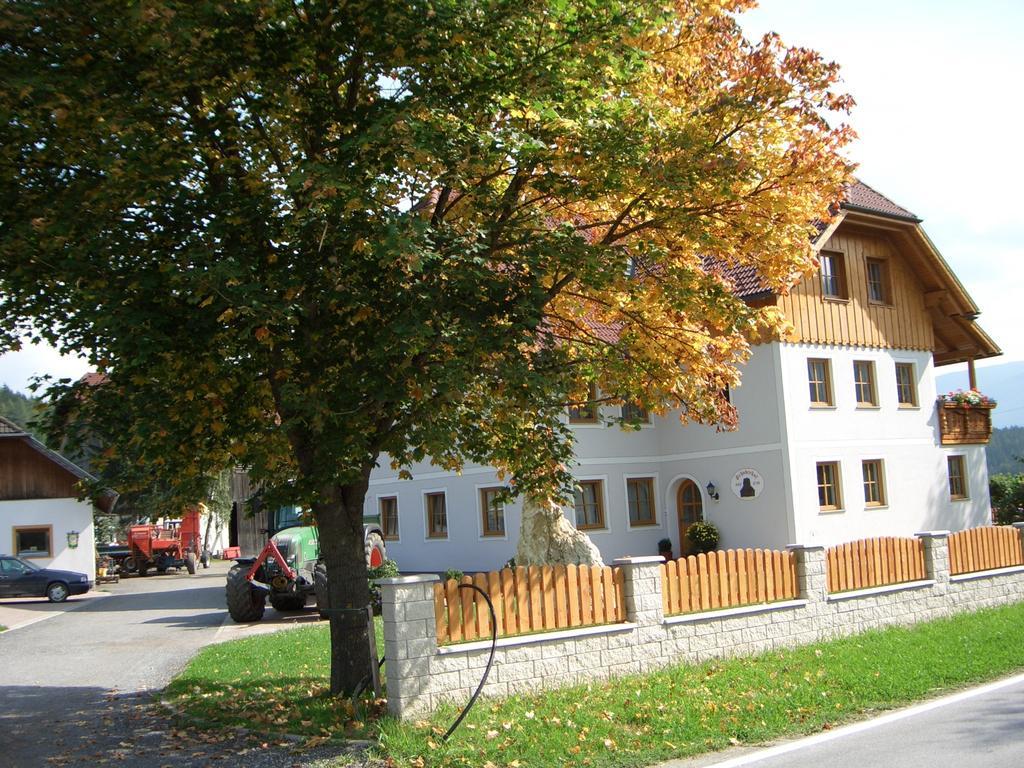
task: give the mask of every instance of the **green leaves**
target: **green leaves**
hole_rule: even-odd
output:
[[[244,462],[261,482],[310,503],[363,480],[382,454],[401,468],[428,456],[450,468],[466,459],[499,465],[514,477],[517,490],[565,491],[571,438],[561,421],[567,394],[595,378],[612,399],[635,401],[658,413],[684,405],[688,417],[730,425],[734,416],[718,396],[752,343],[780,327],[775,313],[747,306],[731,294],[726,266],[754,268],[767,287],[782,288],[810,266],[809,224],[826,218],[848,169],[838,154],[850,132],[826,125],[818,111],[848,104],[834,89],[837,71],[806,50],[788,50],[773,38],[744,42],[730,13],[745,3],[680,2],[456,0],[292,4],[283,0],[212,4],[165,2],[131,10],[112,0],[73,4],[11,0],[2,19],[0,126],[0,315],[5,345],[32,322],[51,343],[88,350],[109,381],[103,388],[58,390],[108,441],[126,486],[142,486],[156,474],[187,496],[195,479],[226,463]]]

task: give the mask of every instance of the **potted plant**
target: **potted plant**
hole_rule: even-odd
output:
[[[691,543],[698,554],[708,552],[713,550],[717,547],[720,537],[717,527],[710,523],[705,521],[698,521],[689,526],[686,531],[686,537]]]
[[[672,542],[669,538],[664,538],[658,541],[658,554],[665,558],[666,563],[667,562],[673,559]]]
[[[958,389],[939,396],[939,400],[944,406],[951,407],[978,407],[991,408],[996,405],[995,401],[975,389],[966,390]]]

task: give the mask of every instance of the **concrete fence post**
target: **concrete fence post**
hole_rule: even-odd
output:
[[[378,581],[381,590],[383,623],[385,646],[387,696],[389,713],[400,719],[433,707],[430,691],[430,663],[437,650],[436,627],[434,613],[433,584],[438,581],[437,575],[417,575],[382,579]]]
[[[793,544],[786,548],[795,554],[798,591],[798,596],[808,601],[810,608],[827,603],[828,593],[825,547],[817,545],[805,545]]]
[[[922,540],[924,547],[924,559],[926,578],[936,581],[935,588],[939,594],[946,594],[950,581],[949,530],[944,530],[919,532],[914,535]]]
[[[664,618],[662,602],[662,583],[660,568],[665,559],[660,556],[619,557],[613,561],[613,565],[622,568],[624,573],[624,596],[627,621],[635,623],[641,627],[652,626],[661,626]]]
[[[1021,538],[1022,549],[1024,549],[1024,522],[1016,522],[1012,524],[1017,530]]]

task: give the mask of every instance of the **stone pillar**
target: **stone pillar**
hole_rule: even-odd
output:
[[[639,556],[614,559],[614,565],[622,568],[624,572],[624,595],[627,621],[635,623],[641,627],[654,626],[661,627],[664,617],[662,599],[662,582],[660,568],[665,559],[660,556]]]
[[[794,544],[787,547],[789,551],[794,552],[796,556],[796,568],[798,587],[798,596],[808,601],[810,608],[825,604],[828,597],[828,593],[825,548],[818,545],[802,545]]]
[[[387,697],[389,713],[398,718],[407,718],[432,707],[430,688],[430,663],[437,651],[433,585],[439,578],[435,575],[418,575],[380,579],[378,583],[381,591],[383,627],[385,643]]]
[[[951,533],[947,530],[919,532],[914,535],[923,541],[926,577],[936,582],[935,589],[940,595],[947,592],[950,579],[950,564],[948,538]]]

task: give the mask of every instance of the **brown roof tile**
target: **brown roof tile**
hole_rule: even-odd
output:
[[[844,208],[868,211],[888,216],[920,222],[922,220],[911,212],[900,206],[858,179],[846,188],[845,199],[842,204]]]
[[[0,417],[0,435],[22,435],[26,434],[24,430],[19,427],[13,422],[1,416]]]

